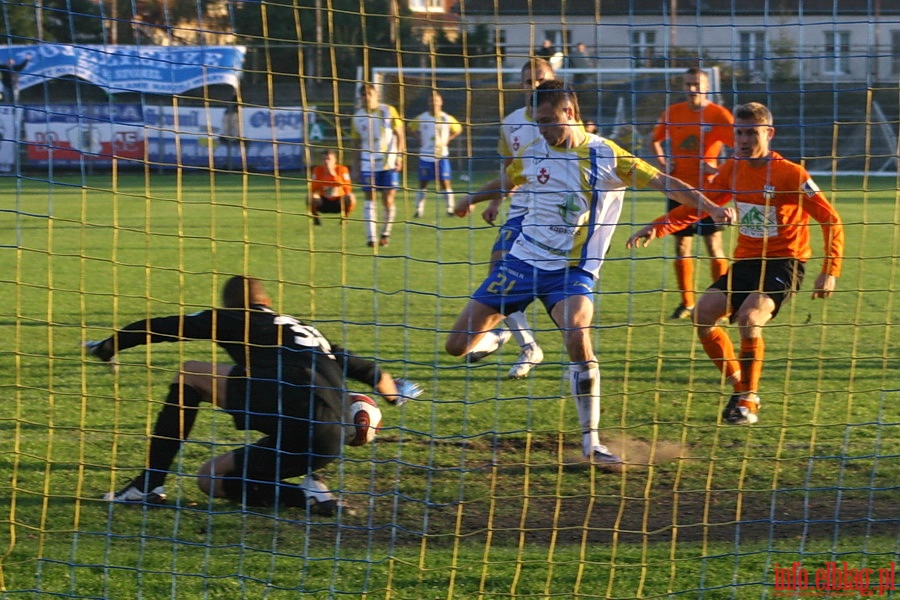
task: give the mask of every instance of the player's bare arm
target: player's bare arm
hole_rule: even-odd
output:
[[[499,207],[502,203],[503,198],[511,191],[509,182],[505,176],[496,178],[484,184],[476,191],[465,196],[456,202],[453,213],[460,217],[466,217],[471,211],[472,206],[478,203],[490,200],[494,211],[493,218],[495,219],[499,212]],[[493,224],[493,221],[488,221],[486,214],[491,208],[490,206],[482,215],[489,224]]]
[[[678,202],[711,217],[718,224],[730,224],[736,220],[736,214],[734,208],[730,207],[720,206],[710,200],[703,194],[679,179],[660,172],[649,182],[649,186],[659,191]]]
[[[653,224],[647,224],[629,237],[626,243],[626,249],[647,247],[651,241],[657,237]]]
[[[836,287],[837,278],[833,275],[822,273],[817,277],[812,294],[812,299],[816,299],[818,298],[825,299],[831,297]]]

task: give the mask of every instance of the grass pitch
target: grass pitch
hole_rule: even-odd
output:
[[[537,306],[531,315],[547,359],[526,381],[506,381],[513,347],[471,368],[442,353],[444,334],[483,275],[495,230],[479,220],[447,217],[441,200],[430,196],[426,218],[414,220],[413,191],[402,192],[392,244],[375,252],[366,246],[361,209],[342,225],[331,215],[315,228],[306,215],[304,180],[262,174],[135,174],[6,179],[0,182],[6,203],[0,218],[4,318],[0,458],[9,483],[0,493],[5,538],[0,538],[3,595],[123,598],[503,598],[762,597],[772,592],[774,566],[800,561],[810,572],[832,561],[879,569],[898,559],[898,362],[896,290],[900,287],[900,205],[894,181],[819,178],[845,220],[849,247],[837,295],[826,302],[809,300],[809,290],[821,262],[811,260],[804,289],[767,328],[761,421],[753,427],[724,427],[717,422],[726,394],[687,323],[665,320],[677,303],[669,239],[632,253],[623,248],[632,223],[645,223],[663,210],[658,195],[632,194],[597,290],[595,342],[603,378],[603,438],[630,463],[622,475],[600,474],[579,461],[580,438],[559,334]],[[301,511],[248,511],[202,496],[191,477],[203,459],[248,440],[220,413],[204,411],[167,484],[172,506],[159,509],[109,506],[97,498],[132,477],[143,464],[147,435],[166,388],[183,359],[225,360],[210,343],[164,344],[123,352],[118,375],[82,356],[80,344],[142,317],[198,310],[217,302],[222,281],[239,272],[265,279],[277,309],[314,323],[331,338],[426,387],[423,397],[398,409],[384,405],[385,427],[375,444],[351,449],[323,475],[348,506],[335,519],[310,518]],[[700,261],[698,287],[705,287],[705,261]],[[822,252],[816,224],[813,250]]]

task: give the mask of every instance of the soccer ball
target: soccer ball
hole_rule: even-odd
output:
[[[351,446],[361,446],[374,440],[382,424],[382,413],[374,399],[362,394],[349,394],[350,403],[349,412],[352,418],[353,429],[348,431],[347,444]]]

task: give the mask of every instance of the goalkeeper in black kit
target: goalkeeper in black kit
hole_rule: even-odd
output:
[[[337,507],[337,499],[314,473],[342,455],[342,444],[353,436],[344,434],[345,423],[354,428],[354,416],[344,414],[349,403],[345,377],[367,384],[390,403],[398,405],[421,394],[421,387],[407,380],[395,378],[371,361],[357,356],[329,342],[315,327],[269,309],[270,301],[260,280],[238,276],[228,279],[223,290],[223,307],[190,314],[152,318],[132,323],[105,340],[85,343],[91,354],[110,363],[120,351],[149,343],[212,340],[227,352],[234,364],[185,361],[173,381],[151,435],[146,469],[119,491],[105,494],[105,501],[162,505],[166,499],[164,482],[183,441],[188,439],[202,402],[208,402],[230,414],[238,430],[255,430],[265,435],[256,442],[215,457],[200,466],[197,482],[202,491],[214,497],[224,497],[246,506],[307,506],[312,514],[332,515]],[[284,480],[303,476],[298,486]]]

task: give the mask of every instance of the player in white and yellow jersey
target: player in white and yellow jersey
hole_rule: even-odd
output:
[[[504,170],[512,163],[513,159],[540,137],[530,106],[530,98],[534,90],[543,82],[555,79],[555,73],[550,63],[543,59],[533,58],[521,68],[521,87],[525,93],[525,106],[512,112],[502,120],[498,145],[498,153],[503,159]],[[508,329],[499,329],[482,339],[482,343],[472,348],[467,357],[468,362],[475,362],[499,349],[510,337],[514,337],[520,348],[520,354],[507,375],[512,379],[525,378],[532,368],[543,361],[543,352],[536,340],[524,312],[519,311],[507,315],[504,323]],[[516,196],[512,194],[506,221],[501,227],[492,248],[491,269],[507,252],[518,235],[525,209],[517,200]],[[511,190],[503,187],[504,193],[500,195],[483,211],[482,218],[492,226],[498,218],[502,201]],[[502,175],[481,187],[479,192],[501,189]],[[468,205],[463,203],[459,211],[454,211],[460,216],[468,215]]]
[[[377,89],[371,84],[364,84],[359,93],[364,106],[354,114],[352,121],[352,138],[358,147],[354,157],[354,167],[365,197],[364,214],[367,230],[367,242],[370,247],[378,244],[384,247],[388,244],[396,211],[394,202],[396,191],[399,186],[399,174],[402,169],[403,155],[406,149],[403,123],[394,107],[379,102]],[[375,194],[377,190],[381,194],[384,224],[376,242]]]
[[[452,171],[449,156],[449,143],[462,133],[462,126],[455,117],[443,111],[443,97],[435,90],[428,98],[429,109],[416,117],[408,124],[408,131],[420,141],[418,172],[419,187],[416,197],[416,207],[415,218],[421,218],[424,214],[424,206],[427,186],[434,181],[445,198],[447,214],[452,215],[455,203],[454,192],[452,188]]]
[[[620,470],[623,461],[599,441],[600,375],[590,333],[593,317],[593,288],[620,215],[625,191],[629,187],[649,187],[726,223],[732,220],[734,211],[719,207],[697,191],[605,139],[583,131],[576,94],[557,80],[542,83],[533,94],[534,116],[542,136],[512,161],[498,190],[478,192],[465,198],[468,205],[497,198],[503,189],[516,188],[515,201],[525,208],[521,230],[508,253],[474,293],[454,325],[445,345],[447,352],[458,357],[466,353],[497,325],[507,313],[522,310],[538,298],[563,334],[569,362],[570,387],[577,406],[582,433],[582,454],[603,469]]]

